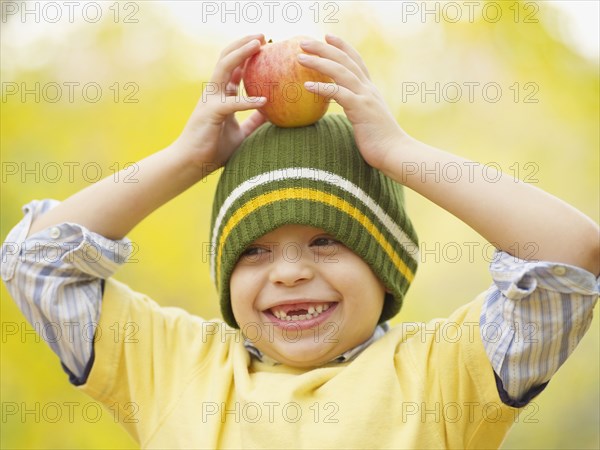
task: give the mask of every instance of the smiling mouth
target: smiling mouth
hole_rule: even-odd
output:
[[[336,302],[311,302],[309,303],[300,303],[283,305],[279,305],[266,310],[276,317],[277,319],[285,321],[299,321],[310,320],[318,317],[329,309]]]

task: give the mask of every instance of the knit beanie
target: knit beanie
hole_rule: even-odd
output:
[[[404,296],[416,272],[418,247],[416,234],[405,211],[402,186],[367,164],[360,154],[355,142],[351,122],[343,115],[327,115],[312,125],[298,128],[281,128],[269,123],[264,124],[247,137],[227,163],[219,179],[214,199],[211,226],[210,268],[212,278],[219,292],[222,315],[229,325],[238,328],[231,306],[229,280],[238,258],[248,245],[268,232],[287,224],[301,224],[323,229],[349,248],[368,264],[390,293],[386,294],[380,322],[390,319],[400,310]]]

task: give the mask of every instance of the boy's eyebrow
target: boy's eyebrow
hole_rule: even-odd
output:
[[[335,238],[335,235],[326,231],[324,231],[322,232],[316,233],[313,237],[313,239],[317,237],[326,237]]]
[[[262,238],[259,238],[249,243],[245,248],[249,248],[250,247],[259,245],[262,246],[272,246],[278,244],[278,242],[271,240],[262,240]]]

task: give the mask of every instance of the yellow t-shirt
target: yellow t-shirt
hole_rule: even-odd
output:
[[[396,326],[351,361],[308,370],[266,364],[250,357],[243,344],[241,333],[220,321],[206,321],[177,308],[165,308],[114,280],[107,280],[95,345],[95,360],[87,382],[79,388],[119,414],[118,418],[143,448],[497,448],[515,420],[519,411],[503,404],[498,395],[493,372],[481,341],[478,324],[483,297],[462,307],[449,318],[422,324],[409,323]]]

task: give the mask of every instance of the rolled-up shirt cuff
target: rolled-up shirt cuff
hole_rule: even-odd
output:
[[[65,222],[47,228],[27,237],[33,220],[59,203],[55,200],[34,200],[23,208],[25,216],[7,237],[2,248],[2,277],[5,282],[13,277],[18,262],[40,263],[55,266],[62,264],[67,268],[76,269],[89,276],[105,279],[111,276],[122,265],[127,261],[133,251],[133,245],[129,239],[112,240],[91,231],[81,225]]]
[[[512,401],[518,401],[521,406],[541,390],[576,347],[590,325],[599,290],[599,279],[586,270],[567,264],[543,261],[528,261],[516,258],[499,250],[489,268],[494,282],[488,291],[480,318],[481,334],[486,352],[503,388]]]
[[[10,294],[25,317],[59,357],[73,384],[84,383],[93,362],[93,342],[101,307],[103,280],[113,274],[119,266],[126,262],[131,253],[132,247],[128,239],[113,241],[76,224],[64,223],[49,227],[27,237],[34,220],[58,204],[55,200],[34,200],[23,208],[25,216],[9,233],[2,247],[2,277]],[[81,338],[71,339],[73,329],[81,329]]]
[[[504,296],[512,300],[520,300],[528,296],[539,287],[540,288],[568,294],[575,293],[583,295],[597,295],[600,290],[600,277],[596,278],[593,274],[584,269],[564,263],[541,261],[529,261],[517,258],[505,252],[497,251],[490,265],[490,272],[495,284]]]

